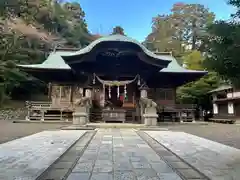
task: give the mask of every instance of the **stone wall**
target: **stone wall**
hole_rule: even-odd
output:
[[[8,108],[10,109],[1,109],[0,112],[0,120],[24,120],[27,114],[27,109],[25,108],[12,109]]]

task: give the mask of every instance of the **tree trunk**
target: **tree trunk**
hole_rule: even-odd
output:
[[[192,50],[195,50],[196,49],[197,37],[197,30],[196,23],[196,19],[194,19],[192,23]]]

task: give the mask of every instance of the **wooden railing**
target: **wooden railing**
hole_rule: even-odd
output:
[[[164,105],[158,104],[158,110],[163,111],[167,111],[171,112],[178,111],[194,111],[196,109],[196,105],[194,104],[172,104]]]
[[[56,110],[67,109],[72,110],[73,108],[73,104],[71,102],[67,101],[62,101],[58,103],[53,103],[49,101],[27,101],[26,103],[26,107],[29,109],[38,110],[46,109],[44,110]]]
[[[26,106],[28,109],[28,113],[26,119],[29,120],[43,120],[41,121],[48,120],[54,120],[67,121],[71,119],[71,112],[73,112],[73,107],[72,103],[64,101],[57,103],[53,103],[49,101],[28,101],[26,102]],[[54,113],[48,113],[52,111],[56,112]]]

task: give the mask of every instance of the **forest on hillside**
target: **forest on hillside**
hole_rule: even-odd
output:
[[[7,98],[13,98],[18,96],[23,93],[23,94],[27,95],[34,92],[37,88],[35,87],[43,87],[45,85],[15,68],[15,64],[26,64],[41,63],[54,48],[59,47],[75,47],[80,48],[89,44],[89,43],[96,38],[88,32],[87,25],[85,21],[85,14],[79,3],[71,3],[69,2],[63,3],[53,0],[1,0],[0,9],[0,56],[1,60],[0,71],[1,80],[0,93],[1,94],[0,99],[1,103]]]
[[[24,64],[41,63],[54,48],[59,47],[67,47],[82,48],[102,35],[90,34],[85,17],[85,13],[80,4],[76,2],[64,2],[56,0],[1,0],[0,5],[0,74],[0,106],[6,100],[19,98],[19,94],[23,94],[26,97],[37,90],[44,91],[45,84],[18,70],[14,64]],[[195,103],[205,108],[208,108],[208,99],[206,93],[220,84],[227,82],[237,86],[240,84],[238,80],[240,76],[240,63],[237,58],[239,53],[238,49],[240,44],[240,27],[237,19],[240,15],[239,11],[232,15],[232,19],[228,21],[215,21],[215,14],[201,4],[195,4],[175,3],[169,14],[160,14],[153,17],[152,26],[152,32],[148,35],[143,43],[147,48],[153,51],[171,51],[178,60],[180,64],[190,69],[199,70],[203,70],[207,69],[210,73],[198,81],[190,83],[178,89],[178,101],[185,103]],[[238,11],[240,5],[240,0],[230,0],[228,5],[234,5]],[[121,26],[116,26],[112,33],[124,34],[124,30]]]

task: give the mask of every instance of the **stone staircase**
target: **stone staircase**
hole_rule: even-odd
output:
[[[93,122],[101,122],[103,121],[102,114],[102,109],[98,108],[100,109],[96,108],[92,108],[90,111],[90,121]],[[135,108],[131,107],[123,107],[120,109],[124,109],[126,112],[126,121],[124,122],[128,122],[131,123],[136,122],[136,112]]]

